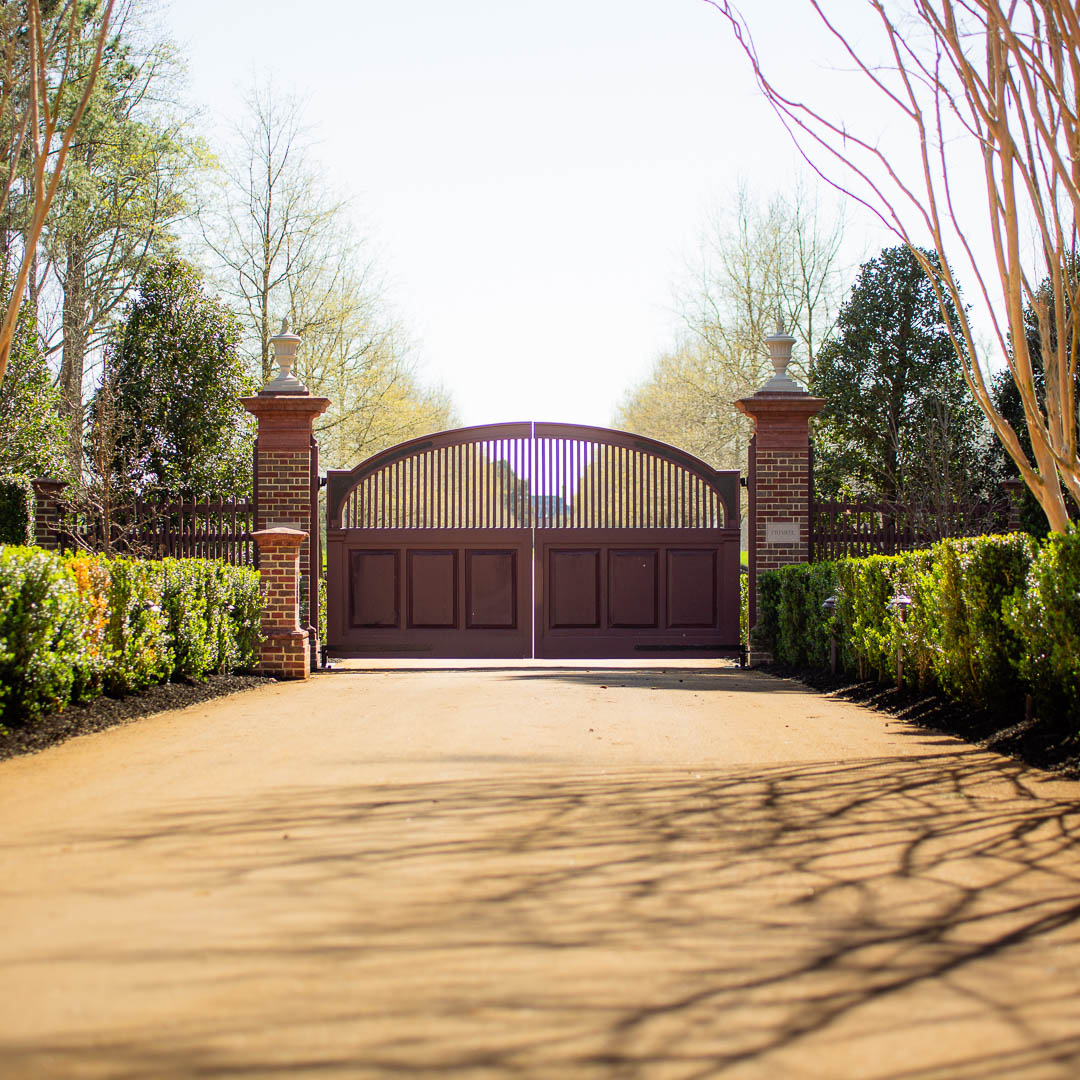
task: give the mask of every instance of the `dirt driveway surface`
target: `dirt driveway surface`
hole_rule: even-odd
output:
[[[305,685],[275,685],[163,715],[0,765],[0,1074],[2,1078],[317,1077],[920,1079],[1080,1076],[1080,787],[785,682],[711,663],[640,666],[524,663],[469,669],[390,662],[320,675]]]

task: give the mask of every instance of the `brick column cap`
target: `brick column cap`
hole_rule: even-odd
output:
[[[258,545],[260,551],[277,549],[286,550],[292,549],[298,551],[302,542],[308,535],[307,531],[278,526],[254,532],[251,535]]]
[[[808,443],[809,423],[811,418],[821,412],[826,403],[824,398],[816,397],[805,392],[788,393],[760,391],[752,396],[734,401],[736,408],[753,420],[759,448],[805,447]]]
[[[270,449],[305,450],[309,447],[314,419],[326,411],[331,403],[329,398],[317,397],[304,393],[271,393],[240,398],[245,409],[258,418],[258,434],[260,451]]]
[[[324,413],[331,403],[331,399],[324,397],[317,397],[305,392],[290,392],[278,393],[270,392],[239,398],[246,410],[260,418],[264,415],[283,414],[300,417],[309,415],[313,418]]]
[[[68,481],[45,478],[33,478],[30,482],[35,493],[40,495],[59,494],[69,485]]]

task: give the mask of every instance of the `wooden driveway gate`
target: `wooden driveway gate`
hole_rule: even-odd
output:
[[[417,439],[376,455],[350,471],[331,471],[327,483],[327,644],[330,655],[477,658],[649,657],[734,655],[739,651],[739,473],[721,472],[669,445],[622,432],[573,425],[526,422],[459,429]]]

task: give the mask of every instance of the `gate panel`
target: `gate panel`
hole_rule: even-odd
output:
[[[590,657],[736,654],[738,650],[739,492],[737,473],[722,473],[673,447],[626,433],[574,425],[521,423],[461,429],[418,439],[378,454],[349,472],[330,472],[327,484],[328,649],[336,655],[427,655],[433,657]]]
[[[737,655],[739,648],[739,529],[625,532],[614,544],[608,531],[581,532],[573,544],[568,531],[537,532],[535,555],[535,656],[544,658],[635,657],[644,658]]]
[[[532,656],[531,575],[520,568],[531,566],[531,532],[520,530],[500,536],[500,543],[492,544],[490,535],[479,531],[427,536],[408,530],[379,531],[377,540],[346,536],[341,529],[338,535],[328,534],[328,645],[338,656],[521,657]],[[346,589],[330,588],[336,580],[347,581]]]

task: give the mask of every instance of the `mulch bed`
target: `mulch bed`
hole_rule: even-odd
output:
[[[858,703],[924,728],[955,736],[982,748],[988,749],[1069,778],[1080,778],[1080,719],[1063,717],[1052,720],[1035,717],[1029,721],[1024,719],[1024,700],[1009,703],[1007,712],[991,713],[961,706],[939,695],[899,689],[875,682],[859,681],[849,676],[833,675],[828,670],[796,669],[776,663],[761,666],[757,669],[777,677],[794,679],[838,699]]]
[[[0,728],[0,760],[43,750],[74,736],[96,732],[135,721],[160,712],[184,707],[273,682],[272,678],[250,675],[220,675],[211,677],[204,683],[172,683],[157,685],[122,699],[101,697],[82,707],[72,707],[40,717],[27,726],[8,730]]]

